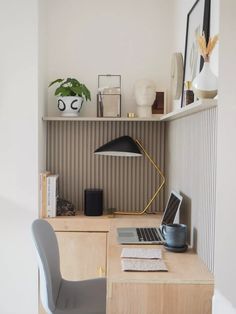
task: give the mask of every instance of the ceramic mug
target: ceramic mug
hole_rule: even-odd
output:
[[[169,247],[178,248],[183,247],[186,245],[187,237],[187,226],[184,224],[168,224],[163,226],[162,231],[164,235],[166,243]]]

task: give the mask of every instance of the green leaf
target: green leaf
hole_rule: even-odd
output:
[[[83,92],[82,88],[80,87],[82,86],[75,86],[71,87],[72,90],[76,95],[81,96],[82,96]]]
[[[89,100],[87,99],[91,100],[91,97],[90,92],[84,84],[82,84],[83,92],[83,93],[85,96],[86,100]]]
[[[71,94],[71,90],[65,87],[61,86],[57,88],[55,92],[55,95],[60,96],[74,96],[72,95]]]
[[[83,84],[80,83],[77,79],[73,78],[69,78],[65,79],[58,79],[52,82],[49,86],[50,86],[56,83],[61,83],[59,87],[56,89],[55,94],[57,96],[79,96],[84,98],[87,100],[91,100],[91,96],[90,92],[87,87]]]
[[[79,86],[82,84],[76,79],[71,79],[72,86]]]
[[[56,83],[60,83],[65,79],[58,79],[50,83],[48,87],[49,87]]]
[[[72,79],[68,78],[60,85],[63,86],[68,86],[66,85],[70,86],[71,82],[71,80]]]

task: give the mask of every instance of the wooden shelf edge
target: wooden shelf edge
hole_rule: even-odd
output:
[[[199,112],[216,107],[217,105],[217,100],[215,99],[207,99],[203,100],[200,100],[191,104],[187,106],[170,113],[162,115],[150,117],[151,118],[138,118],[140,117],[132,118],[123,117],[119,118],[111,118],[89,117],[73,117],[51,116],[46,116],[42,117],[43,121],[97,121],[104,122],[108,121],[117,122],[121,122],[125,121],[134,122],[136,121],[145,122],[145,121],[150,122],[154,121],[161,122],[169,121],[181,118]]]
[[[43,119],[43,121],[99,121],[104,122],[108,121],[117,122],[128,121],[132,122],[137,121],[160,121],[161,119],[161,117],[156,117],[156,116],[148,118],[129,118],[125,117],[117,118],[109,118],[91,117],[64,117],[54,116],[52,117],[48,116],[44,116]]]
[[[179,109],[173,112],[167,114],[161,117],[160,121],[170,121],[184,117],[200,112],[206,110],[213,108],[217,106],[217,99],[207,99],[203,100],[200,100],[193,103],[185,107]]]

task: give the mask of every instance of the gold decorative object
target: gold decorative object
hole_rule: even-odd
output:
[[[130,118],[135,118],[135,113],[131,112],[129,112],[128,114],[127,112],[127,117]]]

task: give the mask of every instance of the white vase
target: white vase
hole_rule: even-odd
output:
[[[72,96],[64,96],[62,97],[58,97],[58,108],[61,112],[61,115],[69,117],[78,116],[79,112],[81,109],[83,101],[83,99],[82,97]]]
[[[210,66],[209,62],[204,62],[204,65],[201,72],[196,76],[192,83],[192,86],[195,96],[200,99],[207,98],[214,98],[217,94],[218,85],[217,82],[217,78],[210,68]]]

